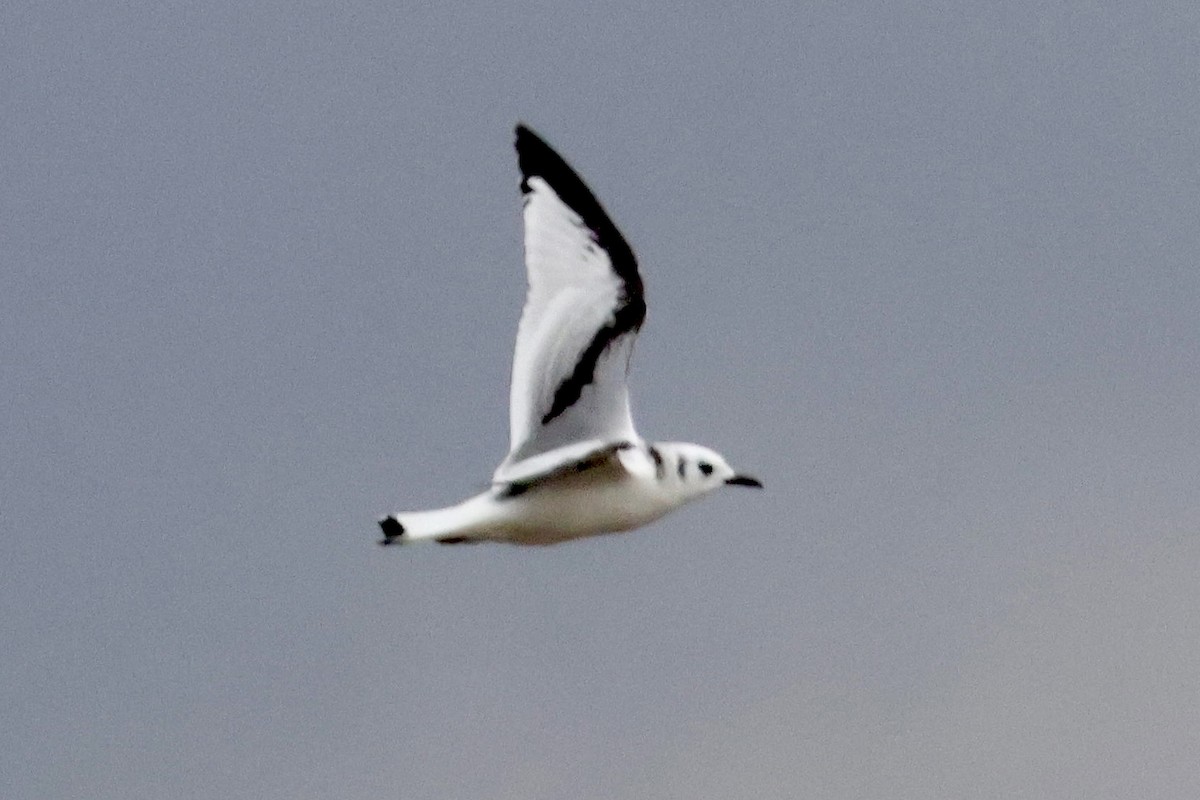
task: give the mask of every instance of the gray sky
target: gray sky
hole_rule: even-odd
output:
[[[854,3],[711,5],[524,2],[420,9],[351,0],[334,9],[318,3],[7,3],[0,12],[0,527],[0,796],[15,798],[947,798],[1194,798],[1200,789],[1197,607],[1200,603],[1200,324],[1200,12],[1194,3]],[[506,448],[508,362],[524,290],[513,125],[520,118],[545,135],[588,179],[640,255],[650,306],[633,373],[635,415],[645,436],[708,443],[767,484],[766,493],[723,492],[639,532],[545,549],[375,547],[377,514],[452,503],[481,487]]]

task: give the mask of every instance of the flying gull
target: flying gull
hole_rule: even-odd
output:
[[[721,455],[702,445],[677,442],[646,443],[636,432],[631,416],[627,377],[633,346],[647,310],[634,252],[581,178],[547,143],[525,125],[517,125],[515,143],[522,180],[525,259],[529,288],[517,335],[510,393],[510,451],[494,473],[489,489],[452,507],[390,515],[379,521],[385,545],[432,540],[444,544],[496,541],[525,545],[543,545],[638,528],[725,485],[761,487],[759,480],[735,472]]]

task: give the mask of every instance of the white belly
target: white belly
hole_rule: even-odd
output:
[[[642,526],[664,515],[680,503],[669,497],[653,482],[628,476],[618,481],[603,481],[563,480],[536,486],[517,496],[497,501],[504,512],[496,534],[514,544],[543,545],[600,534],[624,531]]]

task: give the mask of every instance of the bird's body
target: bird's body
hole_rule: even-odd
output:
[[[490,541],[539,546],[640,527],[724,484],[761,486],[755,479],[737,475],[719,454],[699,445],[680,443],[645,444],[633,427],[626,378],[633,344],[646,312],[642,283],[631,249],[583,182],[549,146],[524,126],[518,126],[516,146],[521,167],[529,293],[518,331],[510,401],[511,448],[486,491],[452,507],[388,516],[380,521],[385,544],[431,540],[447,544]]]

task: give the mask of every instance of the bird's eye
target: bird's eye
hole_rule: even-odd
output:
[[[706,462],[700,462],[698,466],[702,474],[706,476],[711,475],[713,471],[713,466]]]

